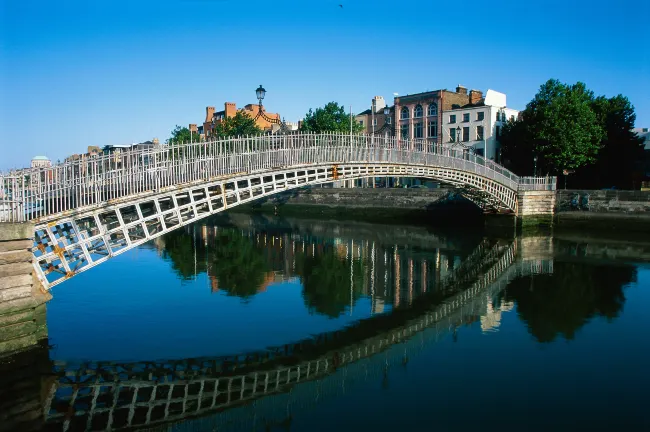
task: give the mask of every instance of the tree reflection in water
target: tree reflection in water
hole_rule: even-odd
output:
[[[625,300],[623,287],[636,281],[636,269],[628,266],[598,266],[590,264],[559,262],[554,263],[554,274],[522,278],[512,281],[502,295],[503,300],[516,302],[519,318],[526,323],[531,334],[540,342],[552,342],[559,336],[571,341],[578,330],[594,317],[600,316],[610,320],[618,317],[622,310]]]
[[[244,236],[241,232],[234,230],[221,230],[214,239],[214,248],[210,257],[210,274],[218,280],[219,288],[223,290],[229,295],[247,299],[258,293],[267,281],[267,274],[270,270],[267,262],[262,253],[249,238]]]
[[[346,307],[351,306],[359,297],[363,290],[364,276],[364,265],[360,259],[353,259],[351,263],[346,259],[339,257],[334,249],[328,247],[323,252],[312,257],[302,255],[302,265],[298,266],[303,285],[303,299],[310,311],[314,311],[332,318],[336,318],[345,311]]]

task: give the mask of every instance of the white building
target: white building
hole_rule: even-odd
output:
[[[51,167],[52,165],[50,159],[45,156],[35,156],[31,161],[31,166],[32,168],[45,167]]]
[[[500,162],[500,150],[499,137],[503,126],[508,120],[517,118],[519,111],[506,107],[506,95],[492,90],[488,90],[483,100],[475,104],[471,104],[443,111],[442,144],[461,147],[469,149],[473,148],[476,153],[495,161]]]
[[[633,131],[634,132],[640,137],[644,139],[644,148],[646,151],[650,150],[650,128],[634,128]]]

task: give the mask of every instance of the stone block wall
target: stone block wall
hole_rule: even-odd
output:
[[[341,207],[361,209],[392,209],[425,210],[428,206],[444,197],[449,193],[449,189],[442,188],[436,189],[425,189],[409,188],[405,189],[393,188],[322,188],[314,187],[308,189],[300,190],[263,201],[258,202],[258,205],[266,206],[278,203],[309,206]]]
[[[51,298],[50,294],[41,290],[41,286],[34,273],[31,248],[33,244],[34,229],[32,224],[26,223],[22,224],[0,223],[0,356],[33,345],[47,335],[45,317],[45,302]]]
[[[520,191],[517,196],[518,206],[517,216],[521,217],[536,216],[543,216],[552,215],[554,210],[556,199],[556,195],[555,191]]]
[[[643,214],[650,216],[650,191],[628,191],[606,190],[557,190],[556,212],[581,211],[586,211],[600,213]],[[571,203],[577,195],[577,206]]]

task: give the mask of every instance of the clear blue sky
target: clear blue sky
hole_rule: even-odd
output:
[[[522,109],[545,80],[553,77],[565,82],[583,81],[598,94],[628,96],[637,110],[637,126],[650,126],[650,39],[647,21],[650,11],[648,0],[575,0],[523,2],[519,0],[445,2],[429,0],[394,1],[382,0],[311,0],[307,1],[179,0],[44,1],[0,0],[0,169],[27,165],[33,156],[43,154],[55,160],[85,150],[87,146],[137,142],[157,137],[164,141],[176,124],[202,123],[207,104],[222,107],[224,101],[234,101],[240,106],[255,102],[254,89],[261,83],[267,88],[266,108],[296,122],[309,109],[333,100],[362,112],[375,94],[391,100],[393,92],[404,94],[463,85],[485,91],[489,88],[507,93],[509,106]]]

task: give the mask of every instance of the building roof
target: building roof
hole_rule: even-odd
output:
[[[50,159],[48,157],[44,156],[36,156],[31,160],[45,160],[49,161]]]
[[[356,114],[356,116],[367,115],[368,115],[372,114],[371,109],[371,108],[368,109],[360,113]],[[375,111],[375,113],[379,114],[383,114],[384,107],[380,109]],[[394,105],[390,105],[392,106],[387,106],[391,112],[394,111]]]

